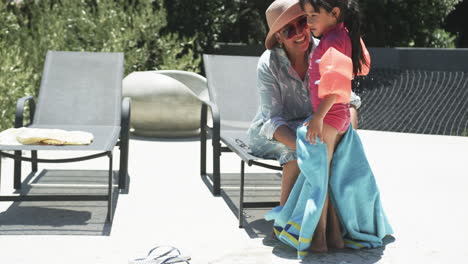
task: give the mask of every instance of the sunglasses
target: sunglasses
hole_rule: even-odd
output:
[[[285,26],[285,27],[282,31],[282,33],[286,39],[290,39],[297,35],[298,34],[302,33],[303,31],[307,26],[307,18],[308,17],[304,16],[302,17],[294,23],[291,23]]]

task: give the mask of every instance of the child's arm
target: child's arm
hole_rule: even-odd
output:
[[[325,116],[333,105],[335,103],[337,95],[333,94],[328,94],[330,95],[325,96],[321,102],[317,110],[314,114],[312,119],[311,119],[303,125],[308,126],[306,136],[306,140],[315,145],[317,141],[317,137],[321,138],[322,140],[323,120]]]

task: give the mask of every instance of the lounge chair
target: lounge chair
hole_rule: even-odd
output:
[[[220,158],[222,152],[234,152],[241,158],[240,179],[239,227],[242,227],[243,209],[248,208],[273,207],[279,204],[278,202],[244,202],[244,177],[245,163],[250,166],[254,165],[276,170],[282,170],[281,166],[273,165],[262,158],[252,155],[249,150],[246,132],[259,106],[259,98],[256,90],[257,68],[259,57],[248,56],[209,55],[204,54],[203,59],[205,72],[207,78],[210,101],[204,100],[202,107],[201,120],[201,174],[205,179],[209,178],[212,182],[212,191],[213,195],[219,195],[221,191]],[[208,135],[211,135],[213,151],[213,174],[209,175],[206,171],[206,143]],[[213,119],[212,127],[207,126],[207,118],[209,108]]]
[[[32,96],[26,96],[17,101],[15,128],[26,126],[32,128],[60,129],[74,131],[85,131],[93,134],[94,138],[91,144],[75,146],[35,145],[0,145],[0,156],[14,158],[14,187],[17,191],[22,188],[21,169],[22,161],[28,161],[32,163],[33,174],[38,171],[38,163],[60,163],[81,161],[105,156],[109,158],[107,194],[103,195],[28,195],[24,194],[18,195],[0,196],[0,201],[83,201],[96,200],[108,202],[107,221],[112,222],[113,173],[112,168],[114,146],[119,146],[120,152],[119,189],[127,189],[127,171],[129,144],[130,99],[121,97],[122,90],[123,68],[124,57],[122,53],[65,52],[57,51],[48,51],[46,59],[38,98],[37,107]],[[40,159],[37,152],[43,150],[92,151],[99,151],[100,153],[81,157],[62,159]],[[26,125],[23,124],[23,114],[26,103],[29,103],[29,115],[32,122]],[[22,151],[31,151],[31,158],[22,156]],[[14,150],[14,154],[4,152]]]

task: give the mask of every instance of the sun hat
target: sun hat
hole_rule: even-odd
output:
[[[265,47],[268,49],[272,49],[276,43],[276,39],[273,35],[290,22],[300,16],[304,15],[305,13],[301,8],[298,0],[276,0],[266,9],[266,17],[269,29],[265,42]]]

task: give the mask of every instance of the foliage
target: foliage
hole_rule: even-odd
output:
[[[468,137],[468,130],[464,130],[466,131],[462,132],[461,136],[465,136]]]
[[[187,39],[179,40],[171,36],[162,36],[158,33],[165,22],[165,10],[156,5],[154,1],[92,0],[68,0],[59,2],[52,0],[41,0],[27,5],[28,11],[20,14],[23,25],[29,25],[29,37],[35,44],[25,48],[30,51],[36,67],[42,67],[44,56],[47,50],[92,51],[125,52],[125,73],[140,70],[148,70],[164,64],[166,55],[164,50],[158,47],[162,45],[169,47],[191,42]],[[178,68],[178,65],[170,65]]]
[[[444,30],[446,18],[462,0],[359,0],[362,18],[364,38],[368,46],[379,47],[423,47],[446,48],[454,47],[455,35]],[[268,28],[264,15],[265,10],[272,1],[258,0],[227,1],[238,3],[229,7],[225,4],[227,12],[215,11],[208,15],[212,17],[209,24],[216,24],[217,35],[207,34],[209,36],[214,36],[213,41],[251,43],[262,43]],[[194,22],[189,13],[191,8],[199,2],[216,2],[219,6],[226,1],[216,0],[197,1],[189,6],[182,6],[182,0],[165,0],[165,2],[180,2],[177,8],[188,9],[188,15],[180,16],[176,15],[174,19],[168,18],[168,26],[182,22],[178,29],[188,29],[184,25]],[[203,25],[195,23],[196,27],[205,29]],[[222,17],[222,20],[216,20],[216,17]],[[210,32],[203,29],[201,32]],[[176,13],[178,9],[172,10]]]
[[[162,40],[157,47],[157,48],[161,54],[162,60],[160,66],[157,68],[161,70],[177,69],[195,72],[199,72],[199,67],[201,63],[201,56],[194,52],[194,37],[189,41],[180,41],[180,37],[174,33],[164,35]]]
[[[453,11],[455,6],[461,0],[421,0],[417,1],[397,0],[360,0],[366,42],[369,46],[390,47],[442,47],[454,47],[454,36],[442,29],[444,20],[451,11]]]
[[[0,2],[0,34],[0,56],[1,60],[0,69],[0,129],[12,127],[14,123],[14,113],[16,105],[16,99],[28,94],[32,94],[34,90],[35,85],[39,80],[39,76],[28,63],[27,58],[18,47],[26,37],[21,28],[16,16],[6,10],[6,3]]]
[[[264,13],[272,1],[258,0],[99,0],[0,0],[0,85],[0,129],[12,126],[16,99],[26,95],[35,95],[40,84],[42,68],[47,50],[91,51],[125,52],[125,74],[135,71],[162,69],[175,69],[201,72],[201,54],[213,50],[218,42],[233,42],[251,44],[262,44],[268,30]],[[368,46],[387,47],[434,47],[441,48],[454,47],[455,35],[444,30],[445,18],[461,0],[360,0],[364,37]]]
[[[455,10],[450,13],[445,20],[443,28],[455,35],[456,35],[456,46],[459,48],[468,48],[468,1],[461,1],[455,6]]]
[[[428,43],[428,47],[439,48],[455,48],[455,42],[456,36],[442,29],[438,28],[434,30],[433,31],[427,32],[427,37],[424,43]]]
[[[167,10],[168,15],[167,20],[167,25],[162,32],[177,32],[183,36],[190,37],[196,36],[195,44],[197,52],[209,52],[219,42],[240,42],[250,44],[255,44],[262,43],[266,35],[267,29],[264,16],[265,9],[269,5],[269,1],[254,0],[240,0],[236,1],[228,0],[194,0],[189,2],[182,0],[164,0],[164,5]]]
[[[45,56],[47,50],[125,52],[125,74],[136,71],[163,69],[173,69],[199,71],[200,56],[192,51],[194,38],[180,37],[176,33],[172,34],[161,35],[160,30],[166,23],[166,12],[162,6],[162,0],[67,0],[57,1],[51,0],[19,1],[14,2],[1,0],[0,5],[0,54],[1,60],[0,85],[0,97],[1,111],[0,129],[13,126],[14,111],[16,100],[26,95],[36,95],[40,82]]]

